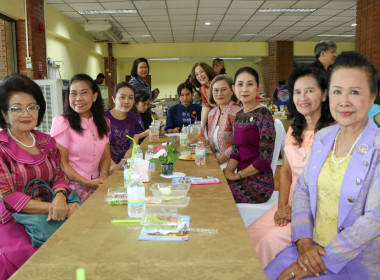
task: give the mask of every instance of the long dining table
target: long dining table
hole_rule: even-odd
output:
[[[192,186],[188,193],[190,200],[188,207],[178,209],[178,213],[191,216],[190,228],[199,229],[212,229],[207,232],[190,231],[188,241],[137,241],[141,228],[135,224],[112,224],[111,219],[128,219],[127,206],[111,206],[104,201],[108,188],[123,185],[123,170],[114,172],[95,192],[10,279],[74,279],[78,268],[84,268],[86,279],[267,279],[237,208],[226,180],[214,157],[208,152],[205,166],[197,166],[194,161],[178,160],[174,170],[182,172],[189,176],[214,176],[220,179],[220,184]],[[146,184],[146,196],[151,196],[150,186],[157,182],[171,183],[171,179],[162,178],[160,165],[158,163],[150,181]],[[153,144],[155,148],[167,138],[160,138],[158,142],[149,143],[147,138],[142,144],[144,153],[148,144]]]

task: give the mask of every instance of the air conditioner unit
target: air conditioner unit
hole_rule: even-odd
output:
[[[103,42],[120,43],[120,42],[123,37],[121,33],[108,21],[104,20],[106,21],[91,21],[85,22],[84,26],[84,30],[89,33],[93,36],[95,41],[98,42]]]

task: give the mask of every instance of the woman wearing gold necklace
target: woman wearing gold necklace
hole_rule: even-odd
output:
[[[233,88],[237,97],[243,105],[243,109],[237,112],[234,123],[233,134],[234,145],[227,166],[224,171],[236,203],[263,203],[268,201],[273,193],[274,185],[273,175],[271,167],[272,156],[274,148],[275,136],[275,131],[274,122],[270,112],[266,107],[262,107],[256,99],[258,93],[262,87],[259,83],[259,77],[257,71],[249,67],[243,67],[236,72],[235,77],[235,83]],[[234,172],[237,168],[237,173]]]
[[[334,121],[331,115],[327,98],[328,77],[322,69],[316,68],[309,65],[303,65],[295,69],[292,73],[289,79],[290,95],[288,106],[289,114],[288,118],[294,120],[288,131],[286,136],[283,161],[281,168],[280,179],[279,198],[278,202],[256,221],[247,228],[261,263],[264,268],[272,261],[277,254],[291,243],[291,209],[294,186],[306,163],[312,144],[315,132],[333,123]]]
[[[55,138],[58,147],[62,156],[62,161],[66,172],[70,180],[70,187],[75,190],[83,203],[104,181],[108,176],[111,160],[108,135],[110,130],[109,129],[108,121],[104,114],[103,103],[98,85],[94,82],[92,78],[85,74],[77,74],[71,79],[69,90],[65,99],[64,114],[54,118],[51,130],[51,136]]]
[[[292,237],[293,245],[280,252],[272,262],[265,269],[268,279],[315,279],[319,276],[324,279],[378,279],[380,263],[379,255],[380,247],[380,191],[379,187],[380,175],[380,132],[375,124],[368,116],[369,109],[373,104],[377,92],[376,69],[365,56],[355,52],[344,52],[336,58],[330,79],[329,94],[330,110],[338,125],[325,128],[317,133],[306,165],[295,186],[292,210]]]

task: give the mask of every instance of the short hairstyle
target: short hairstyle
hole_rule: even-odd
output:
[[[105,76],[103,73],[99,73],[96,78],[97,79],[103,78],[104,80]]]
[[[279,82],[278,82],[280,86],[283,85],[287,84],[286,83],[285,80],[279,80]]]
[[[291,74],[289,78],[289,100],[287,106],[289,113],[288,120],[294,119],[291,125],[293,130],[292,134],[293,135],[300,147],[303,141],[302,134],[307,125],[306,119],[302,114],[297,111],[293,98],[294,94],[294,86],[297,80],[302,77],[309,76],[313,77],[317,82],[322,93],[322,94],[327,90],[328,86],[328,78],[326,72],[319,68],[311,65],[302,65],[295,68]],[[328,97],[322,102],[321,107],[321,116],[316,125],[316,131],[328,126],[334,122],[330,111]]]
[[[70,88],[73,83],[78,81],[82,81],[88,84],[91,88],[93,94],[98,93],[96,100],[92,105],[90,111],[93,117],[94,122],[97,128],[98,134],[100,138],[108,137],[108,133],[109,129],[104,112],[103,99],[99,87],[95,81],[91,77],[86,74],[76,74],[71,78],[69,86],[69,90],[65,97],[64,112],[63,116],[68,120],[71,128],[78,132],[82,132],[83,130],[81,123],[80,115],[71,108],[70,103]]]
[[[236,80],[237,78],[240,74],[245,72],[255,77],[255,79],[257,83],[258,86],[259,84],[259,77],[258,72],[254,69],[250,67],[243,67],[239,69],[238,69],[235,74],[234,81],[236,84]]]
[[[377,84],[378,92],[376,97],[374,103],[380,105],[380,79],[377,79]]]
[[[225,61],[223,59],[219,58],[215,58],[213,61],[212,67],[215,68],[215,66],[219,64],[219,63]]]
[[[234,84],[233,80],[229,76],[224,74],[219,74],[221,75],[218,75],[212,80],[208,97],[208,103],[212,105],[216,105],[216,103],[213,96],[213,88],[215,83],[222,80],[225,81],[232,92],[231,100],[234,100],[232,101],[237,102],[238,100],[232,88],[233,84]]]
[[[318,59],[322,51],[327,51],[331,48],[337,49],[337,46],[333,41],[329,40],[320,40],[322,41],[318,42],[314,49],[315,57]]]
[[[128,83],[124,81],[117,83],[114,89],[113,94],[113,96],[115,99],[119,90],[120,89],[126,87],[132,90],[135,95],[135,91],[133,87]]]
[[[133,65],[131,71],[131,76],[136,77],[138,77],[137,71],[138,69],[138,65],[143,62],[145,62],[147,64],[148,70],[148,75],[150,70],[148,60],[144,58],[139,58],[134,60]]]
[[[141,90],[137,90],[139,91],[135,92],[135,104],[138,104],[140,102],[147,102],[145,101],[150,100],[150,96],[148,92]]]
[[[378,92],[377,79],[377,71],[373,64],[368,60],[366,56],[358,52],[352,51],[345,51],[337,56],[331,73],[330,80],[333,74],[337,69],[342,68],[359,68],[365,71],[367,75],[368,79],[368,84],[370,88],[371,94],[372,97],[376,96]]]
[[[208,63],[202,62],[197,62],[193,67],[192,69],[190,82],[200,89],[201,85],[196,78],[195,74],[195,70],[197,66],[200,66],[205,72],[209,80],[212,81],[212,80],[216,75],[216,74],[212,67],[207,64]]]
[[[26,76],[17,74],[13,74],[4,78],[0,84],[0,110],[6,112],[9,110],[9,101],[12,95],[22,92],[26,93],[32,96],[36,100],[36,104],[40,106],[38,113],[37,127],[41,124],[46,110],[46,103],[42,92],[40,87],[32,80]],[[0,114],[0,126],[3,130],[7,128],[7,124],[2,114]]]
[[[185,82],[186,83],[181,83],[177,88],[177,94],[179,98],[181,95],[181,93],[182,89],[186,89],[185,88],[189,90],[192,95],[193,95],[193,85],[189,83]]]

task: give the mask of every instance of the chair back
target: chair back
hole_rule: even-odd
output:
[[[272,157],[272,161],[271,166],[273,174],[274,175],[275,174],[278,161],[280,153],[281,151],[281,155],[284,155],[284,150],[285,142],[286,132],[282,123],[280,119],[275,119],[275,126],[276,136],[275,140],[274,151]]]

